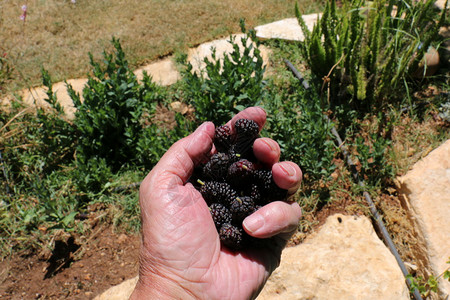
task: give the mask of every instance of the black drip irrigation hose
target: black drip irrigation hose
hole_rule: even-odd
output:
[[[409,273],[406,268],[404,263],[401,258],[384,224],[381,217],[376,208],[374,203],[371,198],[368,192],[364,190],[363,195],[369,205],[370,211],[375,221],[375,224],[379,232],[381,233],[383,240],[395,258],[405,278],[407,285],[411,291],[412,285],[411,281],[408,277]],[[334,126],[333,125],[331,132],[336,139],[339,147],[342,151],[348,165],[352,173],[354,180],[364,189],[366,184],[360,179],[356,166],[351,159],[346,147],[343,142]],[[305,89],[309,89],[310,86],[304,78],[292,64],[286,58],[284,60],[289,69],[293,72],[294,76],[298,78],[302,83]],[[413,293],[414,299],[418,300],[422,300],[421,295],[417,288],[414,288]],[[325,119],[329,122],[331,121],[328,116],[324,115]]]

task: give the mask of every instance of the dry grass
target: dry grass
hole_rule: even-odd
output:
[[[99,59],[103,50],[109,48],[112,35],[119,38],[131,65],[135,67],[146,63],[159,57],[220,37],[239,31],[239,18],[245,18],[248,28],[287,17],[294,17],[294,0],[257,0],[241,1],[235,0],[213,1],[209,0],[189,1],[179,1],[156,0],[146,1],[126,0],[95,1],[77,0],[75,4],[68,0],[1,0],[0,6],[0,54],[6,53],[8,61],[15,69],[12,80],[3,88],[4,92],[11,92],[24,87],[41,83],[40,70],[42,66],[47,69],[55,80],[60,80],[85,76],[89,69],[88,51]],[[304,12],[308,13],[319,10],[320,3],[310,0],[300,1]],[[26,21],[20,19],[23,3],[28,7]]]

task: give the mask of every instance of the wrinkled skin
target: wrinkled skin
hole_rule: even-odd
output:
[[[242,225],[248,234],[258,238],[274,237],[271,247],[234,252],[222,247],[208,208],[200,193],[187,181],[193,170],[194,166],[213,151],[214,124],[206,122],[193,133],[175,143],[165,154],[144,180],[140,189],[140,202],[142,218],[142,242],[140,254],[140,269],[139,280],[131,299],[251,299],[257,296],[269,276],[279,264],[282,249],[295,231],[301,214],[301,209],[296,202],[272,202],[246,218]],[[273,140],[266,138],[260,138],[255,141],[253,149],[256,157],[265,164],[272,167],[274,179],[278,186],[288,190],[290,194],[294,194],[300,184],[302,174],[300,168],[292,162],[278,162],[280,155],[279,145]],[[255,119],[261,130],[266,120],[266,114],[261,108],[251,107],[241,112],[230,121],[229,125],[239,118]]]

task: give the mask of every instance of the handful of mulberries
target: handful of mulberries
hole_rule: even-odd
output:
[[[278,187],[273,180],[272,171],[264,167],[262,163],[258,162],[253,153],[253,143],[259,135],[259,127],[255,121],[247,119],[239,119],[234,124],[234,132],[228,125],[223,125],[216,128],[214,139],[214,144],[217,152],[206,161],[197,166],[190,180],[200,192],[209,207],[214,222],[222,243],[232,250],[238,250],[260,244],[263,240],[251,237],[242,229],[242,223],[245,218],[269,202],[286,199],[287,191]]]

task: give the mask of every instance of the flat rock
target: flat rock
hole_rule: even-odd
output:
[[[410,299],[408,289],[401,271],[394,257],[377,236],[368,217],[356,217],[337,214],[329,217],[318,233],[308,238],[301,244],[284,250],[282,256],[280,267],[272,275],[257,300],[318,299],[362,299],[387,300]]]
[[[230,42],[230,38],[222,39],[216,40],[202,44],[199,46],[188,51],[188,62],[190,62],[193,67],[192,71],[197,72],[204,69],[206,65],[204,61],[205,58],[210,61],[212,61],[212,49],[216,49],[216,59],[223,59],[227,55],[233,52],[233,47]],[[261,55],[263,59],[263,64],[267,66],[269,59],[269,49],[262,45],[258,48],[261,52]],[[244,48],[241,40],[244,36],[244,34],[236,34],[232,36],[235,41],[239,46],[241,54]]]
[[[177,69],[172,57],[167,57],[167,58],[154,62],[143,67],[137,69],[134,73],[137,77],[138,80],[142,80],[143,76],[143,72],[146,71],[148,75],[152,76],[152,81],[160,85],[164,86],[168,86],[173,84],[177,82],[181,77],[181,76]]]
[[[444,8],[445,2],[447,1],[443,0],[437,0],[434,5],[440,9],[443,10]],[[447,5],[447,9],[450,8],[450,2],[448,2]]]
[[[282,39],[296,41],[304,41],[304,35],[300,26],[298,22],[297,18],[288,18],[282,20],[267,24],[255,27],[257,37],[263,39]],[[321,14],[312,14],[308,15],[304,15],[303,18],[309,30],[313,31],[312,30],[318,19],[320,18]]]
[[[416,222],[420,231],[424,238],[427,255],[434,275],[439,275],[450,266],[446,263],[450,257],[450,139],[430,153],[424,158],[415,164],[411,170],[405,175],[399,178],[399,189],[413,218]],[[450,282],[442,280],[438,283],[443,299],[450,294]]]
[[[53,84],[52,89],[53,93],[56,93],[57,100],[62,106],[66,114],[69,119],[73,119],[76,110],[70,97],[67,91],[67,86],[65,82],[60,82]],[[43,107],[47,107],[50,105],[43,99],[47,99],[47,88],[43,86],[29,89],[25,89],[20,93],[25,104],[32,106],[37,105]],[[82,91],[84,87],[87,82],[87,79],[70,79],[66,82],[71,85],[74,90],[82,97]]]
[[[127,280],[116,286],[112,287],[103,293],[95,297],[94,300],[125,300],[129,299],[136,285],[138,280],[138,276],[135,277]]]

